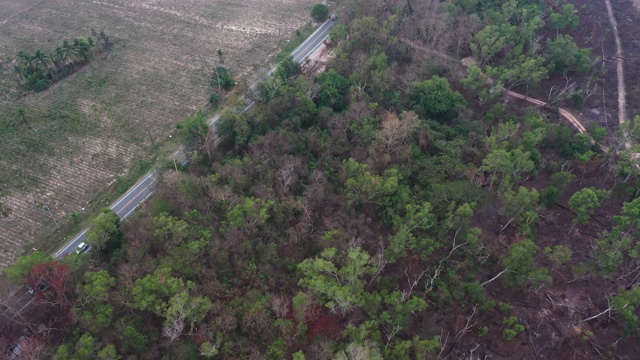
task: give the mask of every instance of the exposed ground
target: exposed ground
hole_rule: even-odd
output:
[[[618,85],[618,112],[619,122],[621,125],[627,120],[626,107],[626,90],[624,76],[624,62],[623,51],[619,34],[617,23],[610,0],[604,0],[607,7],[608,16],[611,24],[613,35],[615,39],[616,49],[616,70]],[[632,145],[628,141],[624,143],[628,149]]]
[[[244,74],[268,61],[276,52],[279,42],[308,21],[309,10],[314,0],[249,0],[241,2],[194,0],[106,0],[102,1],[76,0],[43,1],[31,0],[0,1],[0,60],[4,66],[0,73],[0,200],[8,203],[14,212],[8,219],[0,220],[0,270],[35,240],[54,232],[55,226],[41,205],[48,204],[57,222],[69,222],[71,213],[78,212],[95,199],[95,195],[140,164],[138,159],[149,160],[153,144],[167,138],[177,122],[206,106],[210,89],[209,80],[211,64],[218,60],[217,49],[224,51],[224,64],[237,75]],[[90,28],[105,30],[115,43],[114,50],[43,93],[25,95],[19,91],[10,60],[20,50],[50,52],[64,39],[90,35]],[[10,123],[9,110],[24,107],[33,131]]]

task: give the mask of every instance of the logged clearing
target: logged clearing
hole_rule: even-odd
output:
[[[70,222],[72,213],[79,212],[93,200],[98,192],[115,183],[117,178],[151,157],[152,144],[167,138],[175,123],[206,106],[210,88],[211,64],[218,60],[217,49],[224,51],[224,64],[237,76],[245,74],[273,58],[281,41],[309,21],[309,12],[314,0],[255,0],[233,1],[189,0],[56,0],[12,0],[0,2],[0,176],[0,201],[5,201],[14,212],[8,219],[0,219],[0,270],[34,242],[55,230],[55,225],[42,206],[48,204],[57,222]],[[90,35],[91,28],[104,30],[114,42],[113,50],[108,55],[95,59],[78,72],[41,93],[24,94],[17,87],[18,81],[11,60],[19,50],[32,52],[39,48],[49,54],[61,40]],[[32,129],[27,128],[10,111],[22,107]]]

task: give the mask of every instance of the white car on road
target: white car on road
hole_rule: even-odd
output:
[[[83,254],[89,251],[91,247],[87,244],[83,242],[79,244],[76,250],[76,254]]]

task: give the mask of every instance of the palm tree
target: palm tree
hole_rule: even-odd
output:
[[[67,40],[64,40],[61,49],[61,53],[60,55],[61,59],[64,59],[64,63],[69,60],[70,60],[74,69],[76,68],[75,65],[74,58],[78,57],[78,52],[74,45]]]
[[[49,66],[50,59],[44,52],[39,49],[34,53],[33,57],[34,63],[35,61],[36,70],[40,70],[47,71]]]
[[[6,218],[10,216],[12,212],[12,209],[8,207],[8,205],[4,202],[0,202],[0,217]]]
[[[88,61],[91,57],[92,52],[91,47],[91,46],[88,40],[82,37],[80,37],[73,40],[73,46],[76,50],[78,55],[82,57],[85,61]]]
[[[67,64],[66,63],[68,59],[68,55],[67,51],[65,51],[63,47],[58,46],[55,50],[55,55],[60,64],[60,67],[62,67]]]
[[[16,56],[21,60],[22,64],[23,67],[28,70],[29,73],[32,73],[36,71],[35,63],[34,58],[32,55],[24,51],[19,51]]]
[[[54,73],[57,73],[59,70],[61,66],[59,58],[56,52],[52,54],[49,54],[50,62],[53,66],[52,69]]]

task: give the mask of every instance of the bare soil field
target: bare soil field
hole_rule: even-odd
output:
[[[183,0],[12,0],[0,2],[0,61],[5,69],[0,69],[0,201],[5,201],[14,211],[8,219],[0,219],[0,270],[38,239],[50,234],[57,228],[42,206],[48,204],[57,222],[69,223],[72,215],[96,200],[96,195],[139,164],[140,159],[147,160],[151,157],[152,145],[167,138],[177,122],[206,106],[210,89],[209,80],[212,64],[218,60],[217,49],[223,50],[225,64],[238,77],[273,59],[281,41],[309,21],[312,0],[251,0],[241,1]],[[41,93],[24,94],[17,88],[18,80],[12,69],[11,60],[19,50],[51,52],[62,40],[89,35],[91,28],[104,30],[114,42],[114,48],[108,55],[98,58],[75,74]],[[23,127],[10,112],[19,107],[23,107],[32,128]]]

